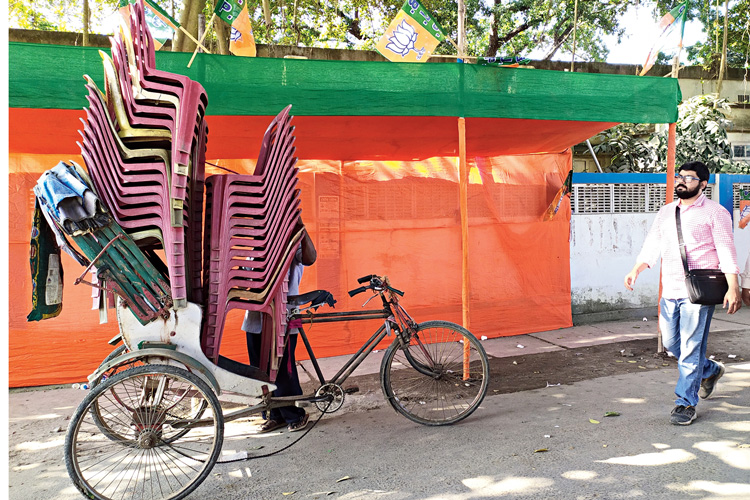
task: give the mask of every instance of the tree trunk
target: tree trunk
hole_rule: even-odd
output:
[[[724,78],[724,74],[726,70],[727,52],[728,26],[728,0],[725,0],[724,21],[724,28],[721,61],[719,73],[719,77],[717,87],[717,97],[720,97],[721,92],[722,88],[722,83]]]
[[[201,13],[203,4],[198,0],[184,0],[183,9],[180,14],[179,24],[186,30],[198,40],[198,15]],[[196,44],[180,31],[177,36],[173,51],[186,52],[191,52],[195,50]]]
[[[229,42],[230,28],[222,19],[215,15],[213,26],[216,35],[218,46],[218,50],[219,54],[225,55],[229,55]],[[214,9],[215,7],[216,0],[214,0]]]
[[[89,36],[90,14],[89,4],[88,0],[83,0],[83,46],[89,46]]]
[[[552,48],[549,53],[545,56],[544,61],[549,61],[559,49],[562,45],[567,39],[572,31],[572,25],[569,25],[563,32],[560,36],[555,42]]]
[[[485,57],[495,57],[499,48],[498,26],[498,22],[494,13],[492,17],[490,33],[488,43],[485,54]]]

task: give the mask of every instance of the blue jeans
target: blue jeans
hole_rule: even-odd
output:
[[[662,298],[660,302],[661,308],[659,322],[664,348],[673,354],[678,360],[679,377],[675,390],[676,399],[674,404],[685,406],[696,406],[699,400],[698,393],[702,379],[712,376],[719,372],[719,365],[715,362],[706,358],[707,342],[710,324],[714,312],[715,306],[710,306],[691,303],[688,298],[680,299],[668,299]]]

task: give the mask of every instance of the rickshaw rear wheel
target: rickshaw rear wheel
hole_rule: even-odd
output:
[[[205,480],[219,456],[223,440],[224,420],[218,399],[208,384],[197,376],[181,368],[165,365],[145,365],[129,369],[104,380],[86,396],[72,417],[65,440],[65,464],[74,484],[86,497],[100,499],[123,499],[138,498],[175,500],[186,497]],[[196,420],[196,410],[205,403],[206,407],[201,412],[201,426],[190,427]],[[103,430],[94,418],[94,405],[99,418],[106,423]],[[108,434],[116,432],[116,439]]]

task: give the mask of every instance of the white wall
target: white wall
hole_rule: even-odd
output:
[[[573,215],[571,221],[571,275],[572,313],[577,314],[650,307],[656,305],[658,294],[659,273],[657,269],[646,271],[640,275],[634,291],[630,292],[623,285],[624,276],[631,270],[656,214],[629,214],[581,214]]]
[[[633,292],[628,291],[623,284],[624,277],[632,268],[648,231],[655,217],[656,213],[640,214],[573,214],[571,221],[571,279],[572,311],[573,315],[650,307],[655,307],[658,302],[659,264],[654,268],[644,271],[639,277]],[[735,209],[735,243],[740,271],[744,268],[750,249],[750,225],[744,229],[738,229],[739,216]]]

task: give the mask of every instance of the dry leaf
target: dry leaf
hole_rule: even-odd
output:
[[[618,412],[614,411],[609,411],[604,414],[605,417],[613,417],[622,415]]]
[[[549,451],[548,448],[542,448],[535,450],[534,453],[540,453]]]
[[[589,419],[589,422],[593,424],[600,424],[600,422],[596,420],[592,419]]]
[[[336,481],[336,483],[341,483],[339,482],[345,481],[351,479],[351,477],[349,476],[344,476]]]
[[[282,492],[282,495],[287,496],[291,495],[295,493],[296,493],[296,491],[293,491],[289,492]]]
[[[628,360],[628,363],[637,363],[637,361],[633,360]]]

